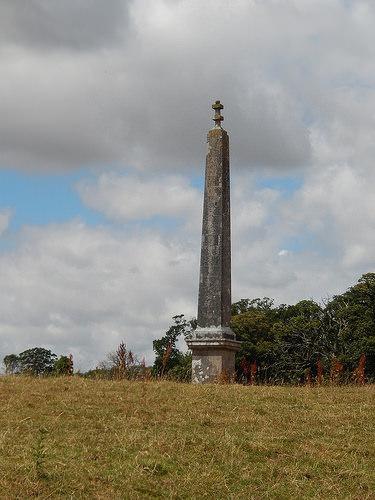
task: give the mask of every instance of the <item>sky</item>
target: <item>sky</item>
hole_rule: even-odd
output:
[[[169,0],[17,0],[0,1],[0,357],[39,345],[59,354],[73,353],[76,369],[93,368],[123,340],[140,357],[152,362],[152,340],[161,336],[176,314],[196,316],[206,135],[213,124],[211,103],[218,98],[224,103],[224,127],[230,135],[232,187],[232,300],[269,296],[279,304],[312,298],[318,301],[345,291],[365,272],[375,271],[375,29],[375,3],[370,0]]]

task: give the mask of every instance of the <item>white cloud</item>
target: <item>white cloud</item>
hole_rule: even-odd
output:
[[[190,186],[188,178],[173,176],[162,176],[150,178],[149,176],[122,175],[117,173],[104,173],[94,182],[81,181],[77,187],[79,193],[84,203],[91,208],[102,212],[108,217],[117,220],[148,219],[155,216],[182,217],[198,216],[201,212],[200,203],[200,193],[197,189]]]
[[[2,278],[2,286],[0,292],[0,342],[2,354],[17,352],[31,346],[43,344],[58,352],[74,352],[82,367],[91,366],[124,339],[135,352],[151,357],[153,338],[158,337],[169,324],[172,312],[194,314],[195,307],[193,291],[196,285],[195,275],[199,276],[195,254],[176,240],[165,241],[157,234],[147,231],[143,234],[109,231],[103,228],[91,229],[79,222],[72,223],[25,229],[21,235],[19,247],[10,253],[0,254],[0,274]]]

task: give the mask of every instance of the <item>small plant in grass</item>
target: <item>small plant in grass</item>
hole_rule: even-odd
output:
[[[48,432],[44,427],[38,429],[38,432],[33,449],[33,460],[35,471],[36,477],[39,479],[46,479],[47,475],[45,468],[46,454],[45,439]]]
[[[223,369],[217,379],[217,382],[220,384],[228,384],[231,382],[232,382],[226,369]]]

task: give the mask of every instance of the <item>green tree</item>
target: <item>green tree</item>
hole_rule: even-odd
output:
[[[324,312],[321,306],[310,300],[301,301],[294,305],[287,305],[283,304],[277,307],[273,306],[273,300],[268,298],[258,299],[244,299],[233,305],[232,310],[242,312],[232,318],[231,326],[238,339],[242,341],[242,345],[237,357],[237,368],[240,379],[242,378],[243,367],[255,361],[258,365],[257,376],[261,381],[286,382],[302,380],[307,369],[315,370],[317,361],[326,355],[327,344],[323,327]]]
[[[336,335],[336,355],[351,371],[356,367],[362,352],[366,357],[366,373],[368,378],[374,379],[375,375],[375,273],[368,273],[361,276],[356,285],[352,286],[343,294],[334,297],[327,306],[327,315],[330,320],[329,325]]]
[[[16,373],[19,369],[19,358],[16,354],[11,354],[4,357],[3,361],[4,367],[5,365],[5,370],[7,374],[12,374]]]
[[[273,308],[274,300],[267,297],[262,298],[248,299],[242,299],[237,302],[232,304],[231,312],[232,316],[235,316],[253,310],[260,310],[266,312],[271,312]]]
[[[238,370],[241,371],[240,368],[244,361],[250,363],[256,361],[262,372],[262,378],[266,377],[274,358],[274,334],[272,330],[273,323],[267,312],[261,309],[251,308],[245,312],[233,317],[231,323],[231,327],[236,335],[236,338],[242,342],[241,348],[236,357]]]
[[[153,349],[155,353],[155,361],[152,370],[153,374],[157,376],[167,375],[170,371],[178,366],[186,366],[187,359],[184,353],[179,350],[177,346],[177,342],[182,335],[186,338],[190,335],[192,331],[196,326],[196,320],[186,320],[185,316],[182,314],[173,317],[173,323],[162,338],[153,341]]]
[[[53,373],[56,375],[72,375],[73,373],[73,364],[72,357],[70,356],[65,356],[63,355],[54,361],[53,366]]]
[[[34,347],[36,348],[29,349],[19,354],[19,363],[20,371],[23,373],[34,375],[50,374],[53,370],[54,363],[57,356],[49,350],[38,347]]]
[[[183,382],[187,382],[191,381],[192,371],[192,356],[190,352],[185,353],[181,353],[181,356],[179,356],[178,362],[168,371],[167,376],[170,379]]]
[[[272,369],[274,379],[284,382],[296,382],[303,381],[307,370],[314,372],[318,361],[329,357],[328,346],[324,330],[324,312],[321,306],[312,300],[303,300],[294,305],[288,306],[282,306],[277,312],[278,320],[273,325],[272,330],[274,334],[275,343],[274,348],[274,361]]]
[[[242,341],[241,349],[236,356],[237,375],[240,380],[248,378],[244,372],[246,366],[256,362],[258,366],[257,375],[258,380],[267,380],[270,376],[270,368],[274,360],[274,333],[271,328],[276,319],[276,309],[274,306],[274,300],[268,297],[248,299],[242,299],[232,305],[232,316],[231,327],[235,334],[238,340]]]

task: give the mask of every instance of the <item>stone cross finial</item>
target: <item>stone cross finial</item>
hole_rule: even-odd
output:
[[[221,127],[221,121],[225,120],[224,119],[224,118],[221,114],[221,110],[223,109],[223,105],[220,102],[220,100],[216,100],[212,107],[215,111],[215,117],[214,115],[213,121],[215,121],[215,127]]]

